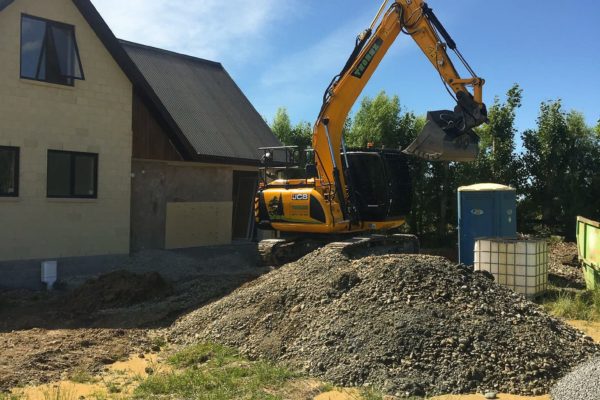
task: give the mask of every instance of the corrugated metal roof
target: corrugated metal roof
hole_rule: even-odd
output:
[[[125,41],[120,41],[123,47],[141,72],[165,108],[198,155],[233,158],[237,159],[258,160],[262,153],[258,151],[258,147],[278,146],[280,143],[262,118],[220,63],[205,60]]]

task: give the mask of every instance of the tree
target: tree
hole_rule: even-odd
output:
[[[458,182],[462,185],[486,182],[491,182],[509,185],[518,188],[523,185],[520,161],[516,153],[515,138],[517,131],[514,125],[516,116],[516,110],[521,106],[522,96],[522,90],[516,83],[506,92],[506,100],[502,103],[497,96],[489,109],[488,114],[489,122],[475,130],[481,139],[480,144],[480,152],[476,161],[457,165]]]
[[[563,110],[561,100],[542,103],[537,123],[537,129],[524,132],[522,136],[525,151],[522,157],[522,161],[528,172],[524,201],[522,203],[526,218],[531,221],[536,221],[551,232],[574,238],[575,215],[586,215],[593,218],[600,217],[600,193],[598,187],[600,180],[598,172],[600,168],[600,143],[592,129],[586,126],[583,114],[573,111],[568,113]]]
[[[359,109],[353,119],[353,123],[346,140],[349,147],[365,147],[371,143],[376,147],[398,148],[399,144],[397,135],[400,124],[400,114],[401,110],[398,96],[389,97],[383,90],[373,100],[366,95],[362,101]]]
[[[272,123],[271,128],[276,137],[284,144],[288,144],[292,136],[292,128],[290,119],[287,113],[286,108],[280,107],[276,112]]]

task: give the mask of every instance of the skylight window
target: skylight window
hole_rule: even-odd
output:
[[[74,79],[84,80],[84,77],[75,36],[74,26],[27,15],[22,15],[21,32],[21,77],[51,83],[67,85],[73,85]]]

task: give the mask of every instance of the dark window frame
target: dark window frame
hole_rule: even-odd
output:
[[[97,153],[80,152],[48,149],[47,154],[53,153],[68,154],[70,157],[70,195],[51,195],[49,192],[49,181],[50,177],[48,172],[49,170],[49,158],[47,155],[47,198],[56,199],[98,199],[98,164],[99,154]],[[77,155],[91,156],[94,160],[94,193],[91,195],[75,195],[75,160]]]
[[[22,12],[21,16],[20,27],[20,78],[23,79],[60,85],[74,87],[75,83],[75,80],[85,80],[85,74],[82,65],[81,58],[76,38],[76,29],[75,25],[65,23],[31,15]],[[23,75],[23,58],[22,54],[23,44],[23,21],[24,17],[40,21],[46,23],[46,35],[48,34],[49,26],[55,26],[68,29],[72,31],[73,37],[74,50],[76,54],[80,73],[81,71],[81,78],[68,77],[64,77],[65,82],[58,82],[46,79],[41,79],[29,77]]]
[[[20,148],[13,146],[0,146],[0,150],[10,150],[15,151],[15,164],[14,179],[15,185],[13,193],[0,193],[0,197],[19,197],[20,165]]]

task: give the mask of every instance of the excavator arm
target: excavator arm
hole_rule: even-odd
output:
[[[341,72],[334,78],[324,94],[323,105],[313,131],[313,145],[319,177],[334,187],[342,209],[345,210],[345,178],[340,172],[342,164],[347,162],[342,131],[348,114],[359,96],[396,38],[402,32],[412,37],[454,96],[457,104],[453,111],[445,110],[428,112],[426,125],[416,140],[407,147],[403,152],[429,160],[473,161],[477,155],[479,138],[472,132],[473,128],[487,121],[486,108],[482,100],[482,88],[485,81],[476,75],[458,50],[455,43],[426,3],[421,0],[394,0],[386,11],[389,0],[384,2],[370,27],[357,38],[355,49]],[[448,48],[454,51],[471,76],[464,79],[459,75],[447,52]]]

